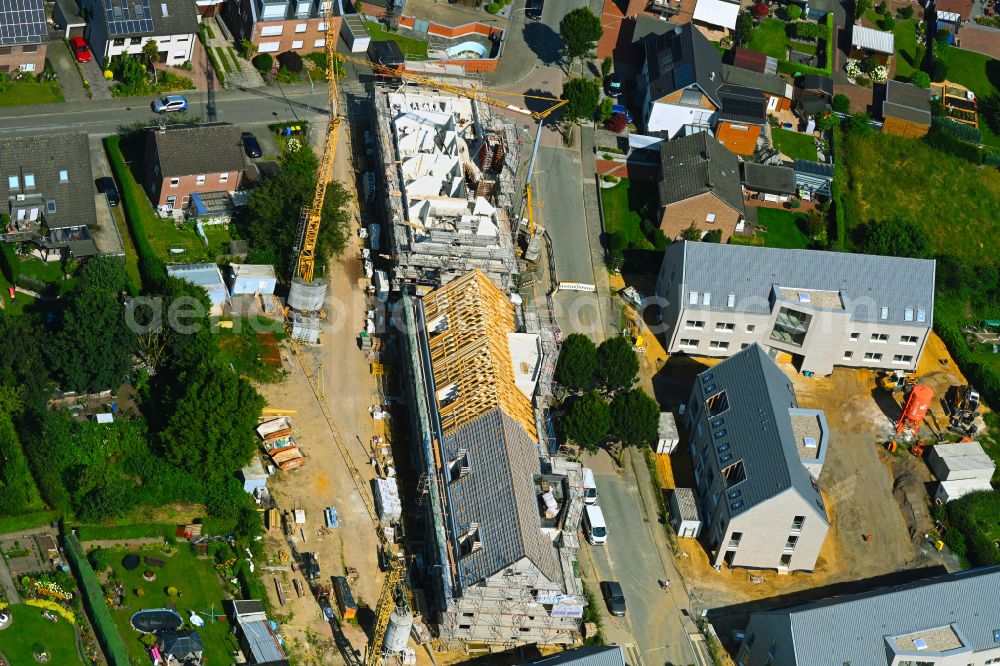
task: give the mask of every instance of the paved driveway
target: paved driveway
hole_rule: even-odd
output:
[[[88,81],[93,99],[111,99],[113,96],[111,92],[111,86],[114,83],[105,79],[99,63],[97,57],[92,57],[89,62],[80,64],[84,74],[84,78]]]
[[[976,52],[1000,59],[1000,30],[981,27],[971,22],[963,26],[959,34],[961,47],[962,49]]]
[[[66,43],[61,39],[51,38],[47,48],[46,56],[56,73],[57,79],[62,90],[65,101],[70,102],[87,100],[89,97],[84,87],[77,67]]]

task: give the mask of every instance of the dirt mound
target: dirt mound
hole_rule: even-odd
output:
[[[893,495],[899,505],[911,539],[916,544],[925,542],[924,535],[933,530],[933,522],[929,510],[929,499],[926,485],[929,481],[929,474],[923,462],[915,458],[894,456],[890,467],[894,478],[893,485]]]

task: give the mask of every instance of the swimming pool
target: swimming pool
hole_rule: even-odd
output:
[[[180,628],[183,624],[183,620],[179,614],[169,609],[148,609],[138,611],[131,616],[130,623],[134,628],[141,633],[153,633],[159,631],[174,631]]]
[[[468,41],[449,48],[445,51],[449,57],[453,58],[463,54],[472,53],[472,57],[487,58],[489,53],[487,47],[477,42],[472,41]],[[463,55],[463,57],[470,57],[469,55]]]

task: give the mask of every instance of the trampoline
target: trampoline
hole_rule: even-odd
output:
[[[133,628],[142,633],[152,633],[160,631],[177,631],[183,624],[183,620],[179,614],[169,609],[151,609],[138,611],[131,616],[130,623]]]
[[[135,569],[140,565],[141,561],[138,555],[134,554],[127,554],[122,560],[122,565],[125,570],[130,571]]]

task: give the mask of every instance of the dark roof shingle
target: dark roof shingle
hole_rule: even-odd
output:
[[[719,119],[734,122],[749,124],[763,125],[767,122],[766,117],[766,109],[767,103],[761,90],[732,83],[727,83],[719,88],[719,94],[722,107],[719,112]]]
[[[241,144],[241,133],[239,127],[226,123],[199,125],[175,125],[148,129],[147,140],[153,142],[162,175],[166,177],[239,171],[243,170],[245,166]]]
[[[652,34],[645,39],[646,61],[648,68],[651,97],[654,101],[696,83],[717,107],[721,106],[718,93],[722,84],[721,55],[712,43],[689,23],[662,34]]]
[[[795,173],[791,167],[764,165],[745,161],[743,165],[743,181],[747,188],[759,192],[764,192],[774,194],[794,194],[796,190]]]
[[[710,134],[703,132],[665,142],[661,145],[661,177],[659,188],[661,206],[681,201],[709,192],[715,193],[722,201],[738,212],[743,213],[744,208],[738,158]]]
[[[882,106],[882,117],[892,117],[927,126],[931,126],[931,99],[929,90],[920,88],[910,84],[890,80],[886,83],[885,94],[885,99]]]

